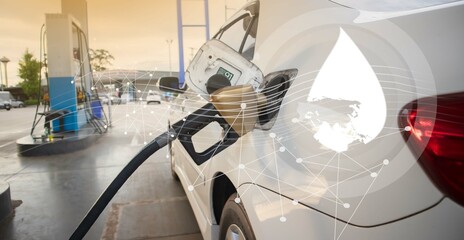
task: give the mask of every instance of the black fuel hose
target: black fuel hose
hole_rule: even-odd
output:
[[[213,105],[214,104],[209,103],[171,126],[168,132],[163,133],[142,148],[142,150],[135,155],[105,190],[88,212],[69,239],[72,240],[79,240],[83,238],[118,191],[127,180],[136,170],[139,166],[153,154],[177,138],[184,138],[195,134],[210,123],[216,121],[226,125],[225,121],[220,115]],[[210,158],[229,146],[229,144],[225,144],[235,142],[238,136],[230,140],[218,142],[216,146],[212,146],[216,150],[207,158]]]
[[[78,240],[82,239],[93,225],[98,218],[102,212],[118,191],[126,181],[136,170],[139,166],[153,154],[161,148],[167,145],[170,139],[168,131],[156,138],[145,146],[138,154],[133,157],[106,189],[94,204],[76,229],[71,236],[70,239],[74,240]]]

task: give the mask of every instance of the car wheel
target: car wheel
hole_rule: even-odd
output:
[[[8,111],[12,110],[11,109],[11,106],[7,106],[4,108]]]
[[[234,193],[227,200],[223,210],[220,222],[220,240],[231,240],[235,239],[244,240],[256,240],[250,223],[243,205],[240,203],[236,203],[235,200],[238,194]]]
[[[19,108],[23,108],[25,106],[23,104],[19,104]]]

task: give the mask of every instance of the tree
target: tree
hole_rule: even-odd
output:
[[[107,50],[103,49],[99,49],[93,50],[95,49],[90,49],[90,59],[93,71],[102,71],[107,70],[107,65],[112,65],[111,60],[114,60],[114,57]]]
[[[34,99],[38,99],[39,95],[40,82],[39,75],[41,68],[40,62],[35,59],[32,53],[30,53],[27,48],[19,63],[18,76],[23,80],[19,85],[23,90],[28,97]]]

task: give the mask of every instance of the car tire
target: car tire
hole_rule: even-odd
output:
[[[19,104],[19,108],[23,108],[25,106],[23,104]]]
[[[243,205],[242,203],[236,203],[235,200],[238,194],[234,193],[228,199],[225,204],[222,214],[220,222],[220,240],[238,239],[255,240],[256,238],[254,234],[250,223]]]

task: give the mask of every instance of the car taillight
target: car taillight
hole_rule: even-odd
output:
[[[419,159],[420,164],[428,175],[441,191],[447,196],[464,206],[464,93],[455,93],[441,96],[420,99],[409,104],[404,108],[400,117],[400,125],[405,129],[404,134],[406,140]]]

